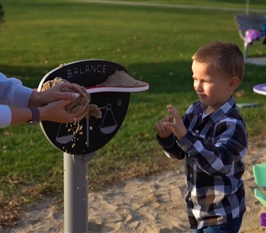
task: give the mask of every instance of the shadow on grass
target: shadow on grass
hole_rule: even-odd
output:
[[[149,83],[150,85],[149,93],[167,93],[184,92],[191,91],[193,86],[191,66],[191,61],[172,61],[174,62],[156,63],[138,63],[126,65],[121,62],[119,63],[124,66],[129,74],[136,79],[145,81]],[[46,66],[36,67],[26,66],[22,67],[9,65],[0,65],[2,73],[9,77],[16,77],[22,80],[24,85],[28,86],[33,88],[37,86],[45,74],[57,67],[58,66]],[[246,69],[244,81],[241,85],[245,88],[246,84],[252,85],[258,83],[265,81],[264,66],[259,66],[251,64],[246,64]]]
[[[154,93],[184,91],[191,90],[191,85],[192,81],[190,68],[191,62],[177,62],[159,63],[153,63],[131,64],[127,66],[122,63],[119,63],[125,67],[130,75],[136,79],[145,81],[150,83],[150,92]],[[18,78],[22,80],[24,85],[31,87],[36,87],[39,83],[45,74],[57,67],[58,66],[48,66],[36,67],[26,66],[22,67],[9,65],[1,65],[0,63],[1,71],[8,77],[14,77]]]
[[[24,66],[20,66],[4,65],[0,64],[1,69],[1,73],[5,74],[8,77],[15,77],[21,80],[25,86],[31,87],[33,88],[37,86],[35,85],[38,85],[44,75],[52,69],[54,68],[50,67],[38,67]]]

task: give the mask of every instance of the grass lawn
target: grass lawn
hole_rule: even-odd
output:
[[[134,78],[149,82],[151,88],[146,92],[132,94],[127,115],[119,131],[107,145],[97,151],[94,159],[89,162],[88,182],[90,191],[101,189],[116,182],[138,176],[146,176],[166,170],[178,169],[178,163],[168,161],[155,141],[155,123],[167,114],[166,105],[170,103],[177,107],[182,114],[197,97],[193,90],[191,72],[191,56],[202,45],[214,40],[232,41],[242,48],[243,44],[239,37],[234,17],[238,13],[245,13],[245,1],[204,1],[203,6],[226,7],[236,8],[233,10],[184,9],[165,7],[133,6],[114,4],[91,3],[84,1],[24,1],[2,1],[6,12],[5,22],[0,28],[0,64],[1,72],[10,77],[18,77],[26,85],[35,89],[45,74],[60,64],[87,59],[101,59],[113,61],[123,65]],[[0,130],[0,184],[0,224],[6,225],[15,224],[17,217],[16,213],[25,205],[49,197],[63,197],[63,154],[49,143],[38,126],[19,125]],[[254,93],[251,88],[256,84],[266,82],[264,66],[246,65],[246,72],[244,80],[239,89],[244,91],[244,96],[235,98],[238,103],[256,102],[261,103],[262,107],[250,109],[240,109],[246,122],[251,141],[265,136],[265,109],[266,97]],[[250,48],[249,54],[255,56],[266,56],[266,47],[260,41]],[[197,1],[145,1],[147,2],[194,5]],[[255,4],[252,0],[251,7],[262,10],[265,5],[263,0]]]

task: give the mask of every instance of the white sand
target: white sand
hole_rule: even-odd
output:
[[[93,192],[89,193],[89,205],[88,209],[89,215],[88,219],[89,233],[175,233],[194,232],[189,229],[183,196],[185,190],[184,169],[174,172],[165,172],[159,175],[143,178],[129,180],[121,184],[100,192]],[[260,213],[266,210],[254,197],[254,191],[255,184],[252,169],[252,165],[262,162],[266,162],[266,146],[258,148],[250,146],[249,152],[245,158],[246,166],[246,171],[244,175],[244,179],[246,188],[247,209],[240,232],[241,233],[253,233],[266,232],[266,227],[260,227]],[[22,213],[21,220],[18,226],[7,231],[0,228],[0,232],[25,233],[30,233],[57,232],[64,233],[64,219],[63,214],[58,212],[49,202],[44,203],[39,203],[30,210]],[[169,160],[169,163],[173,161]]]

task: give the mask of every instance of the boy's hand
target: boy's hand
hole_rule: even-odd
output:
[[[167,128],[164,126],[164,122],[168,122],[172,121],[169,116],[166,116],[166,117],[159,121],[156,125],[156,130],[158,134],[161,138],[165,138],[169,137],[172,133],[172,131],[171,131]]]
[[[170,113],[171,117],[168,117],[166,121],[162,122],[164,130],[164,132],[170,132],[174,134],[179,140],[185,136],[187,132],[187,130],[183,123],[178,111],[178,110],[171,105],[167,105],[168,113]],[[160,137],[160,134],[159,135]]]

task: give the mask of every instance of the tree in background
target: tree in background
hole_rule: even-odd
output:
[[[3,6],[0,2],[0,23],[4,22],[4,11]]]

